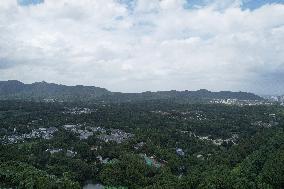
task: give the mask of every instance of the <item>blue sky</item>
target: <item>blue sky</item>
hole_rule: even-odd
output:
[[[18,3],[23,6],[33,5],[37,4],[44,3],[44,0],[18,0]]]
[[[262,6],[266,4],[277,3],[284,3],[284,0],[243,0],[242,8],[245,9],[249,9],[253,10]],[[198,6],[204,6],[211,2],[210,0],[187,0],[187,4],[185,6],[189,8],[192,8]],[[44,0],[18,0],[18,2],[19,4],[24,6],[37,4],[42,3],[44,3]],[[130,8],[134,2],[135,4],[135,0],[117,0],[123,3],[128,4]]]
[[[244,4],[243,6],[246,10],[246,8],[254,10],[253,9],[259,8],[259,7],[264,5],[267,4],[278,3],[282,3],[283,5],[284,1],[284,0],[247,0],[243,2],[245,3]]]
[[[277,3],[284,3],[284,0],[243,0],[242,3],[242,8],[244,9],[248,9],[253,10],[258,8],[266,4]],[[188,4],[189,7],[202,6],[204,6],[213,1],[207,0],[187,0]]]
[[[258,8],[262,6],[267,4],[278,3],[284,3],[284,0],[243,0],[242,3],[242,8],[244,9],[248,9],[253,10]],[[190,8],[194,8],[200,6],[205,6],[214,1],[210,0],[187,0],[187,5],[186,3],[185,7]],[[125,3],[131,6],[137,0],[119,0],[120,2]],[[231,0],[227,0],[229,1]]]
[[[79,84],[101,86],[113,91],[133,92],[165,90],[196,90],[203,88],[215,91],[225,90],[240,91],[249,91],[261,94],[273,93],[284,94],[283,74],[284,70],[284,4],[283,0],[151,0],[1,0],[0,7],[0,80],[16,79],[28,83],[44,80],[50,82],[72,85]]]

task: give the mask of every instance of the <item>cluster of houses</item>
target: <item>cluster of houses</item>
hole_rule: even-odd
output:
[[[268,128],[269,128],[279,125],[278,119],[275,113],[266,113],[264,114],[268,115],[269,119],[265,121],[261,120],[256,121],[250,124],[257,127]]]
[[[231,138],[225,139],[212,139],[208,137],[210,136],[197,136],[197,135],[195,136],[201,140],[206,141],[211,141],[213,144],[218,146],[223,145],[221,144],[225,142],[226,143],[232,142],[235,146],[237,143],[238,136],[237,134],[233,134]]]
[[[171,113],[159,110],[155,110],[157,111],[151,111],[151,113],[163,115],[171,115]]]
[[[232,134],[232,137],[225,139],[220,139],[222,138],[217,139],[213,139],[209,136],[200,136],[190,131],[182,130],[183,131],[179,131],[184,134],[188,134],[191,137],[195,137],[199,139],[199,140],[206,141],[210,141],[215,145],[220,146],[224,142],[226,143],[231,142],[235,145],[236,145],[239,137],[238,134]]]
[[[110,134],[104,133],[101,134],[97,137],[101,140],[105,142],[115,142],[119,144],[133,137],[134,135],[135,134],[128,133],[119,129],[111,129],[110,132]]]
[[[279,123],[275,121],[264,122],[262,121],[257,121],[251,124],[251,125],[259,127],[268,128],[270,128],[274,126],[277,126]]]
[[[17,134],[15,133],[11,135],[5,136],[2,139],[2,143],[5,144],[12,144],[20,142],[22,142],[27,139],[31,139],[40,138],[48,140],[54,137],[54,133],[58,131],[58,129],[54,127],[50,127],[48,128],[43,128],[33,129],[30,133],[22,134]]]
[[[262,97],[272,102],[277,102],[281,104],[284,104],[284,95],[280,96],[264,96]]]
[[[76,107],[74,108],[66,108],[66,110],[62,113],[66,114],[77,115],[86,114],[90,114],[96,111],[97,110],[93,110],[88,108],[82,108]]]
[[[81,129],[84,127],[82,126],[78,124],[79,125],[64,125],[63,128],[68,131],[70,131],[79,135],[80,140],[84,140],[89,138],[89,137],[94,135],[94,131],[95,132],[100,130],[100,127],[93,128],[87,129],[88,128]]]
[[[163,116],[167,116],[169,118],[173,119],[177,119],[178,117],[170,112],[167,112],[159,110],[157,111],[151,111],[151,113]]]
[[[64,154],[68,157],[75,157],[77,154],[78,153],[72,150],[65,150],[61,148],[53,148],[51,149],[47,149],[46,152],[49,152],[51,154],[62,153],[66,153]]]
[[[273,105],[273,103],[272,102],[257,100],[247,100],[231,99],[214,99],[209,102],[209,103],[214,104],[222,104],[231,105],[244,106],[248,106],[265,105]]]
[[[79,125],[65,125],[62,127],[66,130],[72,131],[73,132],[79,135],[80,140],[84,140],[87,139],[91,136],[92,136],[96,133],[98,133],[97,138],[105,142],[115,142],[119,144],[125,141],[134,136],[133,134],[125,132],[119,129],[110,129],[108,133],[105,128],[99,127],[86,127]]]
[[[183,118],[186,120],[188,119],[193,120],[201,120],[199,121],[205,120],[207,119],[205,115],[202,111],[188,111],[186,112],[180,112],[180,114],[185,116],[187,116]]]
[[[43,102],[49,103],[53,103],[56,102],[56,99],[49,98],[45,98],[44,100],[43,98]]]

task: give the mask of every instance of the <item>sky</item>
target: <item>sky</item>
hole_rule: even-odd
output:
[[[0,80],[19,80],[26,83],[41,81],[70,85],[82,84],[103,87],[112,91],[131,92],[169,90],[191,90],[206,89],[214,91],[228,90],[253,92],[259,94],[284,94],[284,0],[0,0]]]

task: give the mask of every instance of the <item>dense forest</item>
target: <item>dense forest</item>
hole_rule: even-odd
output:
[[[234,105],[195,103],[179,103],[168,100],[154,100],[118,103],[90,102],[38,102],[18,100],[2,100],[0,106],[0,188],[81,188],[87,183],[97,183],[102,185],[106,188],[139,188],[216,189],[263,188],[280,189],[284,187],[284,107],[277,105],[240,106]]]

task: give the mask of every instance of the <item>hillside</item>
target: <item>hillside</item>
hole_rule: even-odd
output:
[[[137,93],[113,93],[109,95],[104,96],[105,99],[108,99],[114,101],[122,101],[120,102],[129,101],[134,101],[155,100],[173,100],[179,102],[201,102],[208,101],[214,99],[228,99],[249,100],[261,100],[262,98],[252,93],[240,92],[223,91],[217,92],[213,92],[203,89],[195,91],[174,91],[176,90],[168,91],[149,92]]]
[[[67,100],[86,99],[84,98],[90,99],[94,99],[100,96],[105,95],[110,93],[109,91],[103,88],[96,87],[92,86],[80,86],[82,85],[72,86],[60,85],[52,83],[40,82],[29,84],[25,84],[19,81],[12,80],[8,81],[0,81],[0,99],[33,99],[37,100],[48,99]]]
[[[42,82],[38,82],[31,84],[25,84],[19,81],[13,80],[7,81],[0,81],[0,99],[18,99],[35,100],[52,99],[66,101],[85,100],[96,100],[114,102],[127,102],[151,100],[173,100],[179,102],[201,102],[210,100],[215,99],[227,99],[250,100],[261,100],[262,98],[252,93],[240,92],[223,91],[217,92],[213,92],[203,89],[196,91],[178,91],[174,90],[168,91],[148,92],[136,93],[129,93],[111,92],[106,89],[93,86],[81,86],[83,85],[72,86],[60,85],[52,83]]]

